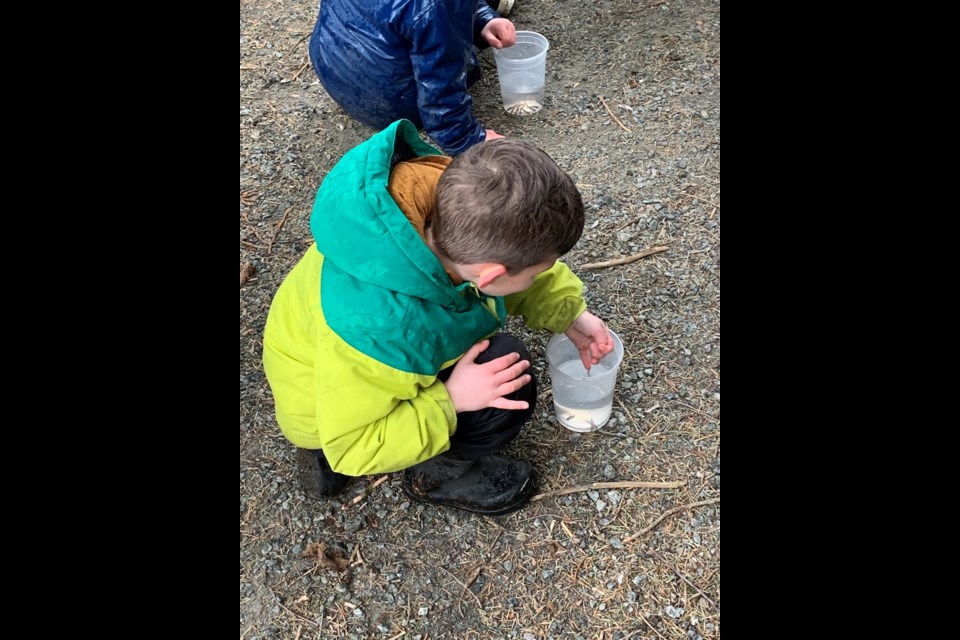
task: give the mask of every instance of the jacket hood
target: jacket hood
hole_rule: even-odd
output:
[[[320,253],[342,271],[357,280],[402,294],[425,299],[446,306],[457,306],[459,298],[441,263],[425,243],[388,192],[390,172],[395,163],[426,155],[441,155],[439,151],[421,140],[415,126],[408,120],[399,120],[345,154],[324,179],[318,191],[311,216],[310,227]]]

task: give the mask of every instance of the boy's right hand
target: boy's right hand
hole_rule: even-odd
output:
[[[596,364],[614,349],[614,343],[604,322],[589,312],[585,310],[570,326],[564,333],[572,341],[579,351],[583,365],[589,371],[592,365]]]
[[[457,412],[474,411],[490,407],[513,410],[527,409],[529,405],[526,401],[510,400],[504,397],[520,389],[531,381],[530,375],[522,373],[531,366],[529,361],[520,361],[519,353],[511,353],[479,365],[474,361],[490,344],[490,340],[484,340],[472,346],[456,364],[450,376],[444,384]]]
[[[488,44],[493,47],[498,49],[513,46],[516,41],[516,31],[515,26],[510,20],[498,17],[488,22],[481,31],[481,38]]]

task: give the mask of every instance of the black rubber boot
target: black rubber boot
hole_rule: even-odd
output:
[[[414,500],[437,505],[448,506],[484,515],[500,515],[516,510],[528,502],[535,490],[535,473],[533,467],[525,462],[498,455],[491,455],[475,460],[462,460],[443,454],[405,470],[402,483],[405,493]]]
[[[330,497],[340,493],[351,477],[333,471],[321,450],[311,450],[298,448],[297,455],[298,476],[304,492],[309,496],[316,499],[321,499]]]

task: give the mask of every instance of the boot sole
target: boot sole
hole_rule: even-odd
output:
[[[473,508],[457,502],[437,500],[415,494],[404,475],[401,485],[406,495],[413,500],[423,503],[454,508],[473,513],[490,516],[503,515],[518,510],[530,501],[536,489],[536,482],[534,476],[522,487],[517,499],[506,505],[493,509]]]

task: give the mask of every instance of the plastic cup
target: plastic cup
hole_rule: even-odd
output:
[[[516,31],[516,42],[513,46],[494,50],[501,93],[505,110],[512,115],[532,115],[542,108],[545,92],[545,63],[549,43],[545,37],[532,31]]]
[[[616,333],[610,331],[615,349],[587,371],[584,367],[576,346],[563,334],[555,334],[547,344],[546,356],[549,366],[556,417],[563,426],[575,432],[585,433],[597,430],[608,422],[612,409],[613,397],[618,369],[623,359],[624,351],[622,341]]]

